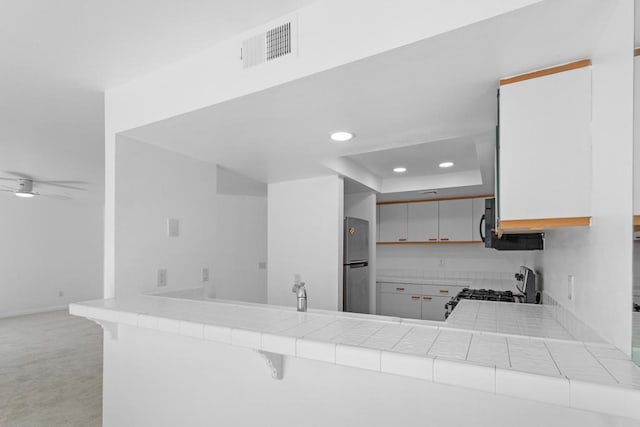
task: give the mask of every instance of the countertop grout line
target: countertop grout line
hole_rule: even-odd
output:
[[[474,336],[472,333],[468,343],[466,355],[465,353],[465,361],[469,361],[468,359],[470,351]]]
[[[512,364],[510,351],[509,340],[505,337],[504,336],[505,343],[507,350],[507,356],[509,364],[509,368],[512,369],[513,369],[513,364]]]
[[[440,336],[441,332],[441,330],[438,330],[438,332],[429,346],[429,347],[426,352],[425,355],[429,356],[429,353],[433,347]],[[435,358],[437,356],[433,356],[435,360]]]
[[[596,361],[613,379],[617,384],[622,385],[623,385],[614,374],[610,372],[608,368],[604,365],[600,359],[593,354],[589,348],[585,345],[584,347],[586,350]]]
[[[555,366],[559,375],[563,376],[568,379],[569,379],[562,371],[559,367],[552,353],[548,347],[546,342],[543,342],[544,346]]]
[[[404,333],[391,347],[390,349],[394,349],[408,334],[414,330],[414,328],[413,327],[409,327],[409,330]]]

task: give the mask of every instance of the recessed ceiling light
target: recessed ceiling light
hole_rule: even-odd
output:
[[[407,168],[403,167],[395,167],[393,170],[393,172],[398,173],[405,173],[407,170]]]
[[[452,162],[446,161],[448,162],[443,162],[439,164],[439,167],[442,168],[448,168],[454,166],[454,163]]]
[[[354,135],[352,133],[343,131],[339,131],[331,134],[330,137],[333,141],[341,142],[345,142],[350,140],[352,139]]]

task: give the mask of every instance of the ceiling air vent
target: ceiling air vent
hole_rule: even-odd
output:
[[[294,35],[292,22],[289,21],[268,29],[242,41],[241,57],[243,64],[243,68],[249,68],[264,63],[269,62],[294,53],[295,49],[294,43],[295,39]]]

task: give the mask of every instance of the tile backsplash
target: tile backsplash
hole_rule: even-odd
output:
[[[542,302],[546,309],[550,311],[553,317],[577,340],[587,342],[596,342],[601,343],[605,341],[592,329],[579,319],[566,308],[546,292],[543,291]]]
[[[430,279],[463,280],[475,281],[476,280],[493,280],[508,281],[514,279],[514,271],[500,272],[474,271],[431,270],[431,269],[424,270],[398,269],[380,268],[376,270],[377,277],[387,277],[400,278],[417,279],[426,278]]]

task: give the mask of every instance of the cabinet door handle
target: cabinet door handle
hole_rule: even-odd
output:
[[[411,299],[414,300],[419,300],[420,298],[420,296],[411,296]]]
[[[403,291],[406,289],[402,287],[398,287],[394,289],[396,289],[396,291]]]
[[[440,240],[445,241],[449,241],[449,238],[440,238]]]
[[[441,290],[438,292],[443,293],[449,293],[449,291],[447,290]]]
[[[398,241],[402,242],[407,241],[407,238],[399,238]]]
[[[423,296],[422,298],[425,300],[432,300],[432,297],[430,296]]]
[[[439,239],[435,238],[428,238],[429,241],[436,241]]]

